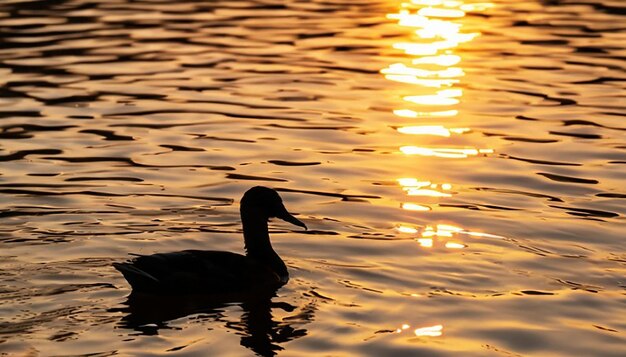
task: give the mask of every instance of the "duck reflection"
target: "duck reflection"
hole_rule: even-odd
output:
[[[197,319],[210,320],[222,323],[229,329],[235,330],[241,337],[240,344],[249,349],[259,356],[276,356],[279,351],[283,350],[281,344],[307,335],[307,330],[300,326],[313,320],[314,314],[317,308],[315,301],[309,301],[299,307],[283,302],[273,301],[276,297],[276,289],[262,292],[258,292],[253,296],[234,296],[228,297],[203,294],[167,296],[131,293],[124,303],[125,307],[111,310],[125,313],[119,323],[120,327],[134,330],[143,335],[158,335],[160,330],[173,328],[168,322],[181,318],[194,315]],[[238,305],[243,311],[240,322],[226,321],[226,309]],[[280,310],[292,314],[279,320],[274,318],[273,310]]]

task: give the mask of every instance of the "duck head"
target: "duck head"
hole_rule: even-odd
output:
[[[288,212],[283,203],[281,198],[277,192],[273,189],[261,186],[256,186],[247,191],[242,198],[240,208],[242,215],[245,213],[252,213],[265,219],[266,221],[271,218],[278,218],[303,228],[307,229],[306,225]]]

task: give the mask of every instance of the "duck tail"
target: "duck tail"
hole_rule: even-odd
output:
[[[129,263],[113,263],[114,268],[121,272],[125,278],[131,286],[133,290],[140,291],[149,291],[153,290],[158,285],[159,281],[158,279],[146,272],[136,267]]]

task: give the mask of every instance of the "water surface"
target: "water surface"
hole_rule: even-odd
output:
[[[524,1],[352,0],[314,1],[181,1],[11,0],[0,3],[0,246],[0,354],[62,356],[156,355],[285,356],[626,356],[625,150],[626,8],[620,0]],[[253,184],[278,188],[288,208],[311,228],[305,233],[278,221],[270,223],[275,248],[288,264],[292,280],[277,293],[254,304],[203,305],[203,301],[161,301],[153,309],[163,314],[150,322],[127,312],[128,285],[110,263],[126,259],[129,252],[147,254],[187,249],[243,250],[237,200]]]

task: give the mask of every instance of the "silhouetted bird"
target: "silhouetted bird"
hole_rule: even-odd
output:
[[[306,225],[289,213],[284,206],[278,193],[274,189],[258,186],[248,190],[241,199],[240,211],[243,227],[246,255],[222,251],[185,250],[185,251],[139,256],[127,262],[113,264],[115,268],[121,272],[132,287],[133,293],[170,294],[205,293],[216,294],[239,294],[261,289],[274,290],[288,281],[289,275],[285,264],[271,246],[268,230],[268,218],[276,217],[306,229]]]

